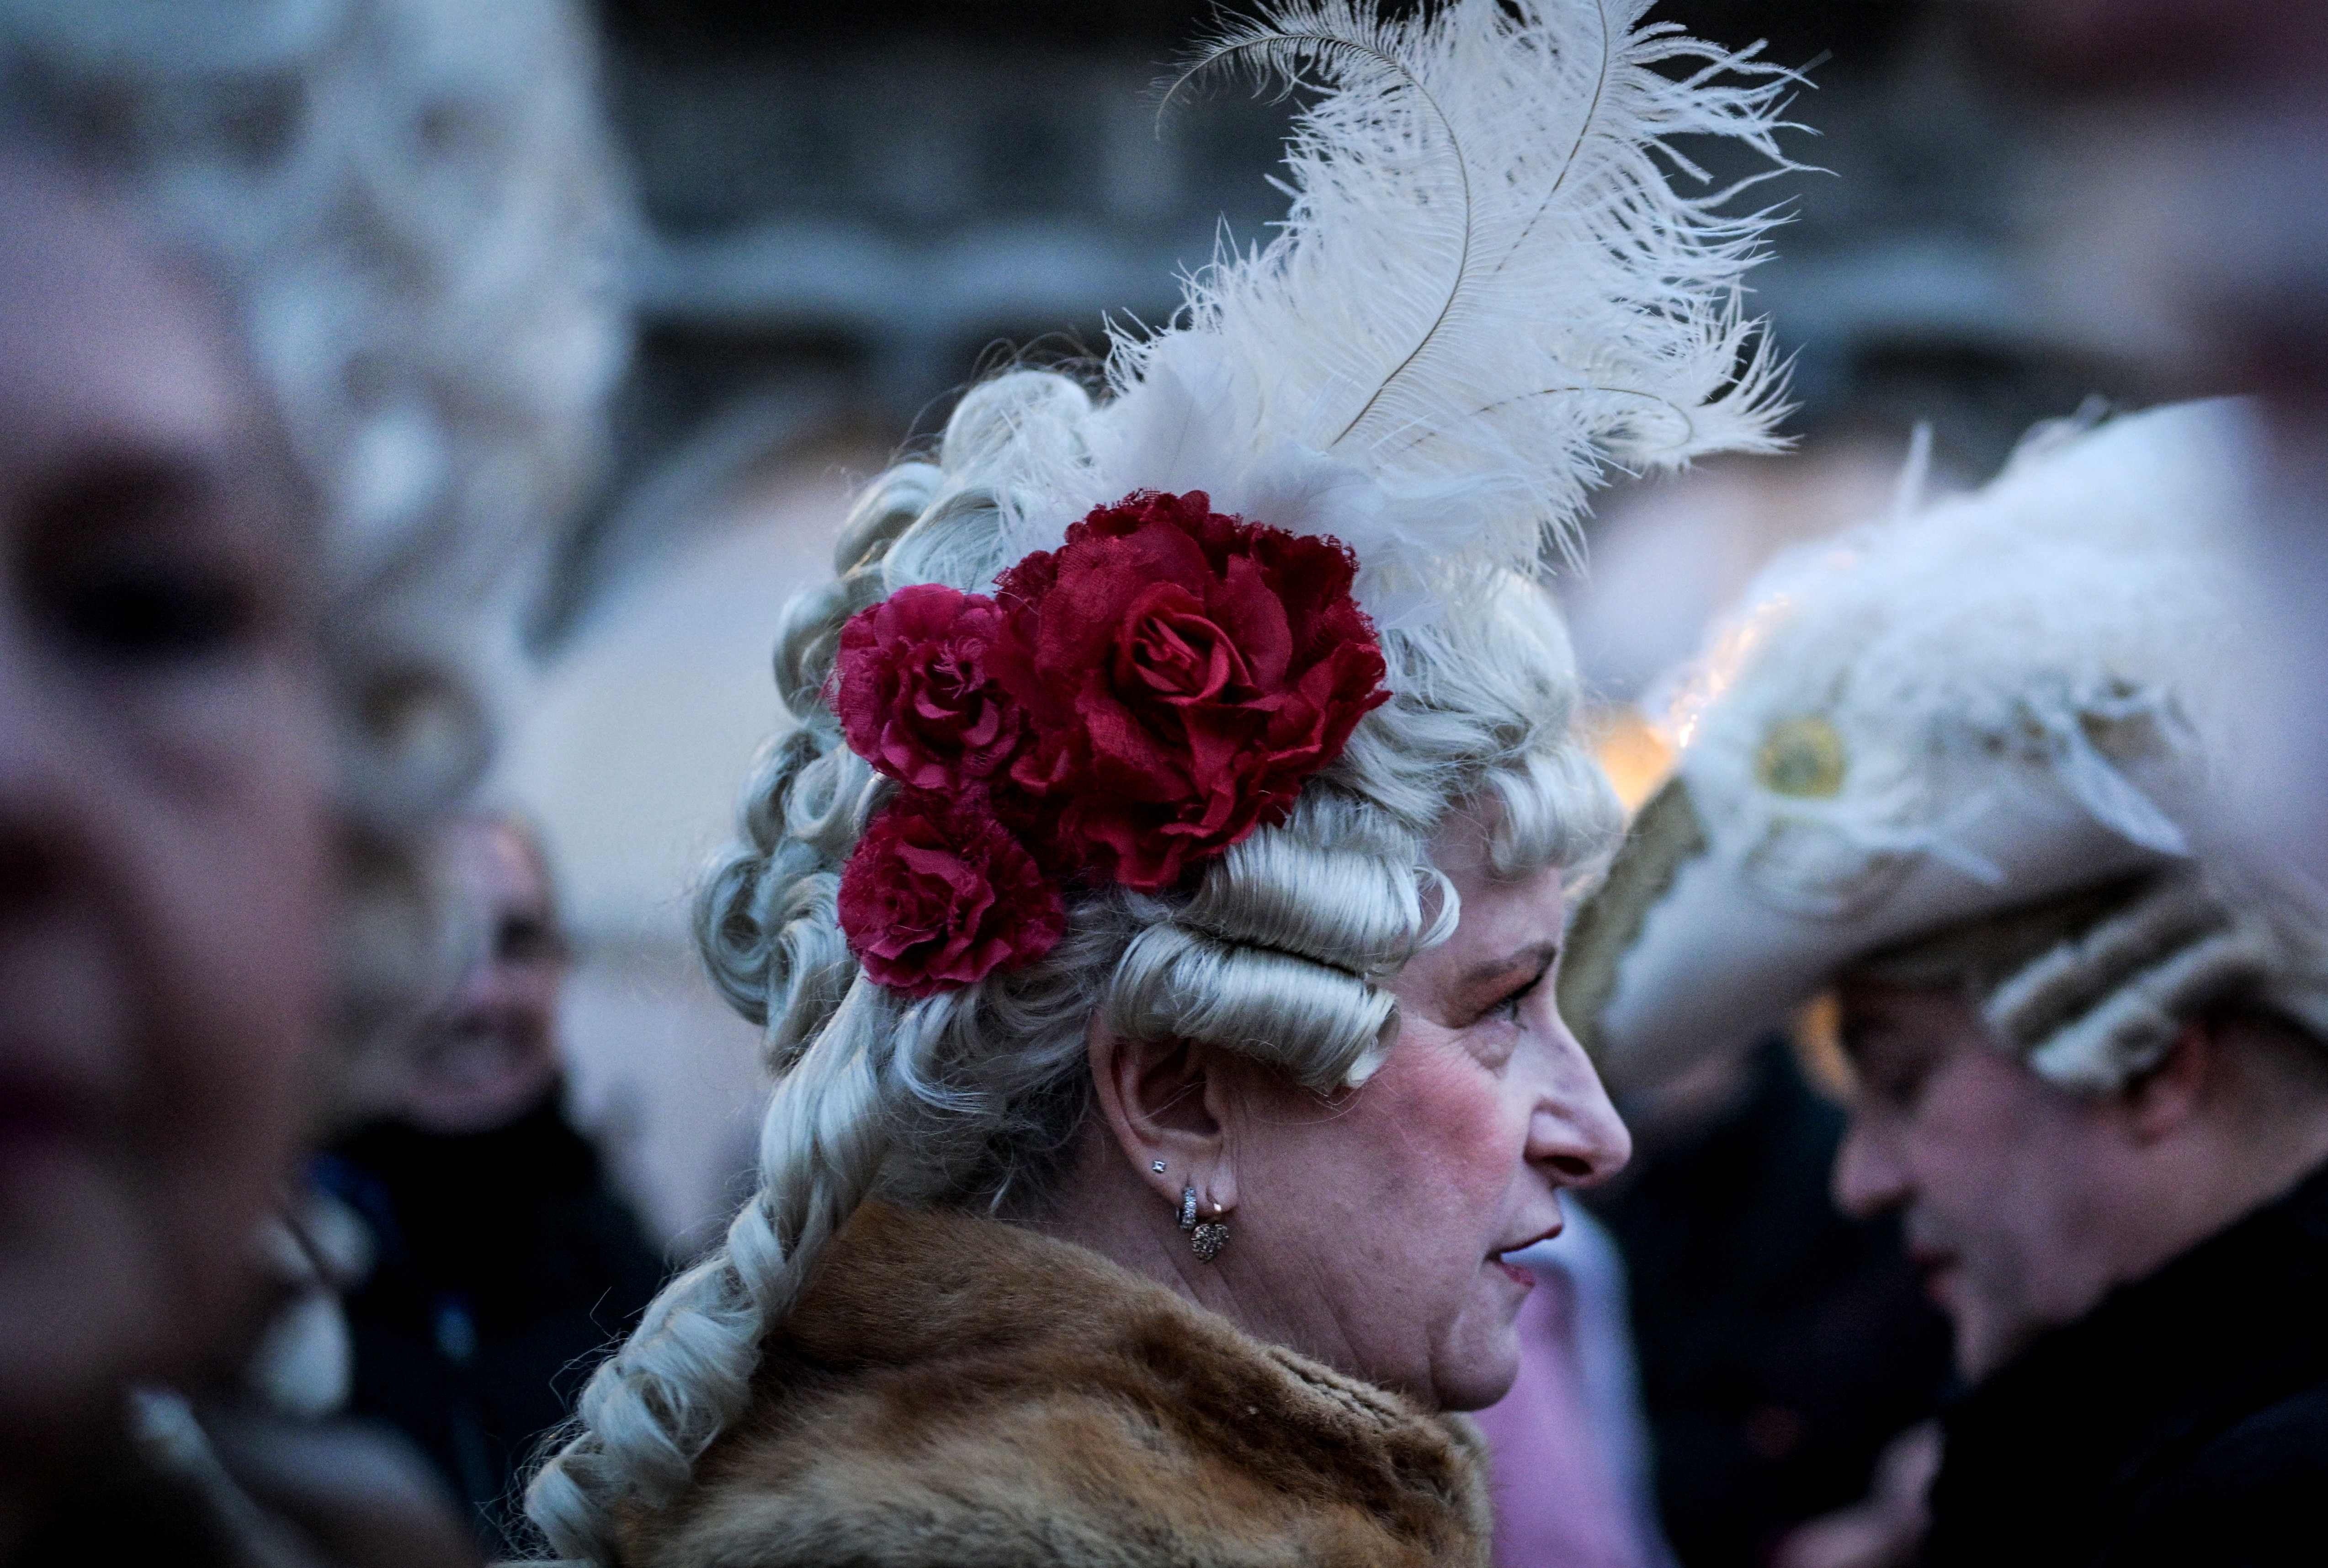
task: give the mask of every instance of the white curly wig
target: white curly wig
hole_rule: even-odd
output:
[[[401,1018],[434,978],[436,941],[418,869],[417,835],[473,783],[491,752],[497,703],[517,665],[517,607],[553,525],[569,514],[595,476],[606,395],[626,360],[628,338],[615,264],[630,211],[597,106],[591,35],[569,0],[0,0],[0,123],[52,149],[219,286],[323,513],[330,659],[341,748],[341,816],[350,895],[344,901],[343,1036],[352,1048]]]

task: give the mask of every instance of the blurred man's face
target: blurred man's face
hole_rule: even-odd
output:
[[[556,1081],[560,1065],[556,1045],[557,1013],[567,956],[547,878],[529,842],[505,822],[474,819],[452,826],[443,842],[454,883],[483,921],[484,945],[443,1019],[428,1030],[419,1051],[406,1119],[428,1131],[450,1133],[482,1131],[508,1122],[537,1105]]]
[[[122,1377],[185,1376],[245,1306],[255,1226],[274,1199],[305,1116],[305,1074],[325,1007],[327,760],[315,635],[312,521],[299,515],[268,416],[205,292],[137,249],[126,231],[39,171],[0,159],[0,1443],[17,1455],[53,1451],[56,1435],[114,1407]]]
[[[1852,981],[1839,987],[1843,1038],[1858,1081],[1834,1177],[1836,1201],[1856,1216],[1899,1208],[1910,1253],[1933,1299],[1952,1319],[1959,1369],[1975,1380],[1995,1369],[2041,1330],[2083,1316],[2117,1280],[2114,1191],[2123,1141],[2108,1102],[2074,1095],[2046,1082],[1994,1044],[1970,1002],[1955,989],[1894,987]]]

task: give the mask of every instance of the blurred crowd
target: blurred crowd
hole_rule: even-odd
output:
[[[538,0],[0,0],[0,1563],[456,1563],[540,1554],[521,1498],[604,1352],[633,1331],[749,1186],[764,1039],[681,953],[687,886],[774,714],[765,688],[782,595],[820,576],[850,469],[887,458],[875,420],[976,371],[963,324],[1090,325],[1132,263],[1025,272],[997,317],[943,315],[925,277],[794,213],[732,243],[675,209],[688,129],[725,135],[772,75],[746,69],[685,113],[655,93],[707,73],[641,48],[655,7]],[[1594,700],[1587,721],[1636,827],[1575,921],[1560,998],[1631,1131],[1630,1163],[1570,1198],[1563,1233],[1510,1257],[1533,1274],[1514,1392],[1482,1412],[1502,1568],[1863,1568],[1974,1561],[2303,1563],[2296,1502],[2327,1491],[2328,1177],[2328,977],[2299,906],[2328,882],[2327,708],[2328,169],[2328,8],[2267,0],[1961,0],[1917,15],[2004,100],[2050,180],[2023,258],[2061,308],[1957,336],[1931,312],[1805,397],[1794,451],[1616,489],[1563,600]],[[1923,898],[1908,871],[1813,916],[1843,876],[1826,840],[1748,842],[1752,789],[1845,809],[1889,731],[1793,718],[1912,634],[1940,648],[1870,707],[1997,703],[2050,723],[1989,653],[2043,623],[2062,670],[2153,659],[2173,710],[2079,709],[2056,738],[2096,756],[2107,841],[1957,820],[1978,897]],[[909,294],[853,408],[814,373],[848,333],[745,298],[830,241],[803,299],[886,283]],[[2143,815],[2117,737],[2188,723],[2217,748],[2203,796]],[[1822,6],[1683,5],[1691,29],[1735,46],[1769,33],[1817,86]],[[1050,50],[1202,23],[1125,5],[1044,24]],[[695,5],[671,32],[781,48],[790,9]],[[1882,529],[1963,506],[1966,559],[1925,559]],[[1901,747],[1892,788],[1976,796],[1985,777]],[[1145,263],[1185,192],[1096,221]],[[2020,536],[2089,530],[2051,556]]]

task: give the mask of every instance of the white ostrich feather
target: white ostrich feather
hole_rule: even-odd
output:
[[[1351,0],[1295,0],[1228,33],[1200,52],[1173,87],[1216,71],[1247,70],[1318,94],[1299,117],[1287,156],[1291,212],[1269,244],[1224,254],[1189,280],[1184,311],[1156,335],[1117,334],[1109,369],[1115,398],[1094,424],[1086,464],[1024,516],[1034,549],[1084,508],[1136,489],[1207,490],[1218,508],[1299,531],[1336,534],[1359,556],[1362,596],[1381,615],[1466,565],[1537,570],[1547,550],[1572,554],[1585,495],[1604,472],[1675,465],[1712,451],[1772,449],[1782,378],[1764,337],[1742,311],[1741,282],[1773,216],[1725,211],[1736,187],[1719,189],[1670,140],[1705,134],[1744,141],[1775,170],[1788,166],[1772,141],[1788,73],[1643,20],[1648,0],[1458,0],[1418,17],[1380,21]]]

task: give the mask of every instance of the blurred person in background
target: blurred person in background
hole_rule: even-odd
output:
[[[350,1413],[385,1421],[412,1439],[465,1499],[490,1555],[512,1551],[499,1525],[514,1501],[513,1479],[540,1438],[566,1419],[588,1357],[629,1329],[662,1279],[662,1262],[605,1178],[598,1153],[565,1116],[557,1025],[568,952],[543,845],[521,817],[493,813],[459,818],[441,832],[437,856],[475,932],[477,953],[446,1009],[422,1028],[404,1106],[335,1143],[317,1165],[318,1180],[364,1220],[370,1263],[345,1299],[353,1351]]]
[[[469,960],[447,1004],[419,1030],[399,1120],[427,1134],[455,1136],[502,1129],[553,1104],[563,1063],[556,1033],[562,987],[572,955],[546,850],[537,829],[515,812],[484,812],[458,817],[440,831],[435,850],[442,883],[455,898]]]
[[[1714,1054],[1654,1084],[1622,1079],[1617,1103],[1637,1141],[1634,1163],[1589,1200],[1622,1247],[1629,1276],[1632,1331],[1664,1528],[1685,1568],[1759,1568],[1793,1526],[1862,1498],[1893,1434],[1937,1412],[1949,1382],[1947,1321],[1927,1299],[1901,1245],[1896,1216],[1852,1217],[1828,1197],[1829,1176],[1845,1126],[1823,1059],[1779,1030],[1742,1053]]]
[[[218,297],[153,251],[59,166],[32,166],[15,151],[0,176],[0,414],[5,641],[0,651],[0,1558],[13,1563],[240,1559],[230,1523],[202,1473],[172,1462],[186,1426],[182,1404],[132,1385],[230,1382],[273,1304],[255,1254],[306,1125],[327,1013],[332,869],[328,702],[317,621],[314,517]],[[355,1495],[296,1500],[294,1519],[348,1522],[422,1562],[461,1559],[425,1488],[389,1454],[337,1444],[328,1459]]]
[[[468,1561],[474,1551],[401,1450],[275,1409],[263,1352],[286,1288],[266,1262],[303,1146],[384,1079],[416,1007],[443,982],[420,844],[489,752],[495,659],[518,566],[578,496],[597,446],[596,414],[624,341],[600,264],[619,209],[595,133],[585,37],[562,6],[504,6],[486,27],[419,4],[70,5],[0,4],[0,1562],[424,1563]]]
[[[2238,614],[2241,580],[2222,539],[2257,455],[2251,408],[2213,402],[2040,432],[1985,491],[1887,520],[1774,565],[1700,668],[1682,760],[1576,925],[1563,1004],[1612,1066],[1729,1052],[1819,991],[1834,987],[1854,1094],[1833,1178],[1837,1201],[1861,1215],[1897,1209],[1971,1390],[1946,1410],[1926,1539],[1912,1502],[1920,1437],[1896,1454],[1870,1507],[1786,1542],[1777,1560],[1791,1564],[2281,1563],[2311,1538],[2328,1459],[2328,924],[2302,892],[2261,878],[2208,837],[2220,791],[2251,751],[2238,699],[2254,668]]]

